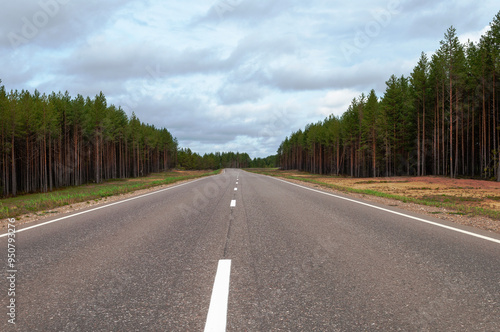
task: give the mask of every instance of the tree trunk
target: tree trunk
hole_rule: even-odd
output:
[[[11,188],[12,195],[15,196],[17,195],[17,179],[16,172],[15,151],[15,145],[14,124],[12,128],[11,143],[11,167],[12,165],[11,177],[12,181]]]
[[[426,174],[426,106],[425,91],[425,87],[424,85],[423,94],[423,111],[422,128],[423,126],[422,133],[422,153],[421,158],[422,164],[421,171],[421,175],[425,176]]]
[[[454,166],[453,161],[453,103],[452,96],[453,98],[452,85],[452,81],[451,68],[450,70],[449,86],[450,90],[449,96],[450,106],[450,125],[449,123],[450,131],[449,136],[450,140],[449,144],[450,148],[449,154],[450,158],[450,177],[454,179],[454,174],[453,170]]]
[[[420,131],[420,117],[418,111],[417,113],[417,176],[420,176],[421,174],[421,150]]]

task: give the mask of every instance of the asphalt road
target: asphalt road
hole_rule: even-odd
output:
[[[9,267],[4,263],[4,276],[0,284],[1,312],[0,331],[204,331],[209,309],[220,312],[211,318],[229,331],[500,331],[500,237],[463,227],[457,230],[439,227],[446,222],[410,214],[424,221],[380,209],[307,189],[272,178],[236,170],[227,170],[224,174],[198,180],[142,197],[111,205],[45,224],[49,219],[38,222],[36,227],[16,233],[15,296],[9,296]],[[15,298],[15,325],[8,322],[8,305],[11,298]],[[7,263],[7,235],[0,238],[0,254]],[[224,272],[218,269],[219,262],[231,262],[226,268],[229,285],[224,286]],[[216,274],[221,284],[215,286]],[[398,212],[394,207],[381,208]],[[229,290],[228,298],[224,293],[224,287]],[[476,232],[488,237],[475,237]]]

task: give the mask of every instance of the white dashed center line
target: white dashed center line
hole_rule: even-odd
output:
[[[227,259],[223,260],[219,260],[217,271],[212,292],[211,299],[204,332],[222,332],[226,331],[227,312],[229,289],[230,280],[231,260]]]
[[[235,207],[236,205],[236,200],[231,200],[230,208],[231,207]]]

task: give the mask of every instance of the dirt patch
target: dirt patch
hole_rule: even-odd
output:
[[[418,199],[432,204],[426,205],[406,202],[394,199],[363,194],[349,193],[350,195],[390,206],[396,206],[403,209],[424,214],[464,225],[472,226],[484,230],[500,233],[500,220],[475,213],[464,212],[464,210],[478,211],[478,209],[486,209],[500,212],[500,183],[489,181],[466,179],[455,179],[434,176],[414,177],[359,178],[353,178],[315,175],[303,172],[274,170],[264,172],[270,175],[285,177],[291,177],[328,184],[340,188],[352,188],[358,190],[373,191],[386,194]],[[291,180],[291,181],[316,187],[319,185],[307,182]],[[332,192],[340,192],[325,186],[323,188]],[[451,206],[460,206],[462,209],[455,209]]]
[[[465,179],[453,179],[441,177],[427,176],[423,177],[406,177],[371,179],[364,179],[338,178],[324,177],[318,178],[323,182],[360,189],[365,189],[374,190],[390,194],[429,200],[434,200],[440,202],[457,202],[469,206],[492,209],[500,211],[500,183],[488,181]]]
[[[415,177],[362,178],[348,178],[342,177],[320,176],[302,172],[294,171],[277,171],[276,175],[297,177],[307,179],[312,179],[333,185],[364,190],[373,190],[389,194],[422,199],[433,199],[439,202],[456,202],[463,203],[468,206],[491,209],[500,211],[500,183],[496,182],[479,180],[465,179],[453,179],[433,176]]]

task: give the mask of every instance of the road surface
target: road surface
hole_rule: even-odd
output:
[[[387,207],[323,193],[265,176],[229,169],[222,174],[197,180],[143,196],[66,215],[18,227],[15,236],[15,296],[8,295],[11,279],[7,279],[9,267],[5,264],[1,288],[2,310],[0,330],[5,331],[369,331],[500,331],[500,237]],[[0,251],[7,263],[8,237],[5,233],[0,239]],[[8,322],[9,302],[15,298],[15,325]]]

